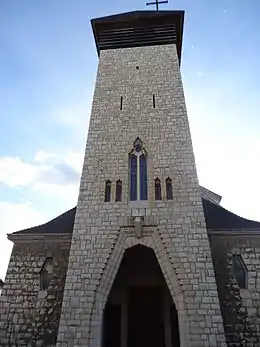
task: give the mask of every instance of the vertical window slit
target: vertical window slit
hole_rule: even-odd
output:
[[[172,184],[172,180],[168,177],[166,180],[166,194],[167,200],[172,200],[173,198],[173,191]]]
[[[153,108],[156,108],[155,98],[155,94],[153,94]]]
[[[116,201],[122,201],[122,181],[120,180],[119,179],[116,183]]]
[[[161,183],[159,178],[156,178],[155,183],[155,200],[161,200]]]
[[[105,202],[110,202],[111,198],[111,182],[109,181],[107,181],[105,185]]]
[[[120,104],[120,110],[124,109],[123,108],[123,97],[121,95]]]

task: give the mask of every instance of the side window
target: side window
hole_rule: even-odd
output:
[[[232,273],[236,280],[240,288],[245,289],[247,288],[247,284],[248,272],[245,264],[241,256],[242,255],[233,255],[232,258]]]
[[[51,258],[46,258],[40,272],[40,290],[47,290],[53,277],[53,259]]]

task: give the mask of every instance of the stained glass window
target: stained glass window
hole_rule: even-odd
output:
[[[140,200],[147,200],[147,162],[146,157],[145,155],[141,155],[140,158]]]
[[[130,158],[130,200],[134,201],[137,200],[137,157],[134,155],[133,154]]]
[[[143,147],[143,144],[140,138],[138,137],[133,144],[133,148],[129,156],[130,170],[130,201],[143,200],[147,200],[147,194],[148,196],[147,189],[147,154]]]
[[[142,148],[142,142],[139,137],[135,140],[134,147],[134,148],[137,153],[141,152]]]

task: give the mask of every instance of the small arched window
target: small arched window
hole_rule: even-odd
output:
[[[240,288],[244,289],[247,288],[247,269],[245,264],[241,256],[242,255],[233,255],[232,258],[232,273],[236,280]]]
[[[166,194],[167,200],[172,200],[173,198],[173,191],[172,184],[172,180],[168,177],[166,180]]]
[[[105,188],[105,202],[110,202],[111,198],[111,181],[107,180],[109,181],[106,181]]]
[[[159,178],[156,178],[155,181],[155,200],[161,200],[162,196],[161,198],[161,183]]]
[[[40,290],[47,290],[53,277],[53,259],[51,258],[46,258],[40,272]]]
[[[122,181],[120,180],[119,179],[116,183],[116,199],[114,200],[118,201],[122,201]]]
[[[148,191],[147,186],[147,153],[143,147],[143,144],[139,137],[134,141],[133,149],[129,155],[130,177],[130,201],[143,200],[147,200]]]

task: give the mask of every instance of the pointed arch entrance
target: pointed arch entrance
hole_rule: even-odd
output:
[[[103,318],[102,345],[104,347],[179,347],[179,333],[177,313],[175,306],[165,280],[154,252],[152,249],[142,245],[136,245],[126,250],[120,266],[106,302]]]
[[[189,319],[187,312],[184,293],[177,277],[173,266],[170,259],[173,255],[167,253],[163,243],[158,229],[152,227],[146,229],[144,237],[138,239],[133,234],[132,228],[126,228],[120,229],[117,239],[111,251],[111,253],[104,269],[95,293],[95,300],[92,309],[88,335],[90,347],[99,347],[104,346],[105,340],[105,335],[106,331],[116,329],[118,325],[112,327],[105,324],[106,316],[110,314],[115,316],[111,321],[112,323],[120,320],[120,347],[127,347],[127,343],[126,334],[123,327],[126,326],[126,313],[122,314],[126,310],[125,306],[117,306],[117,313],[114,305],[111,300],[112,296],[112,290],[114,290],[117,276],[120,270],[121,265],[127,250],[139,245],[145,246],[143,249],[147,248],[152,250],[154,256],[160,269],[160,273],[163,277],[166,288],[170,294],[170,301],[176,305],[170,307],[170,313],[173,322],[175,318],[178,323],[179,345],[176,346],[185,347],[189,346]],[[167,329],[167,342],[164,347],[172,346],[169,337],[169,329]],[[176,331],[170,333],[175,335]],[[173,324],[175,330],[176,324]],[[125,334],[122,335],[122,329]]]

